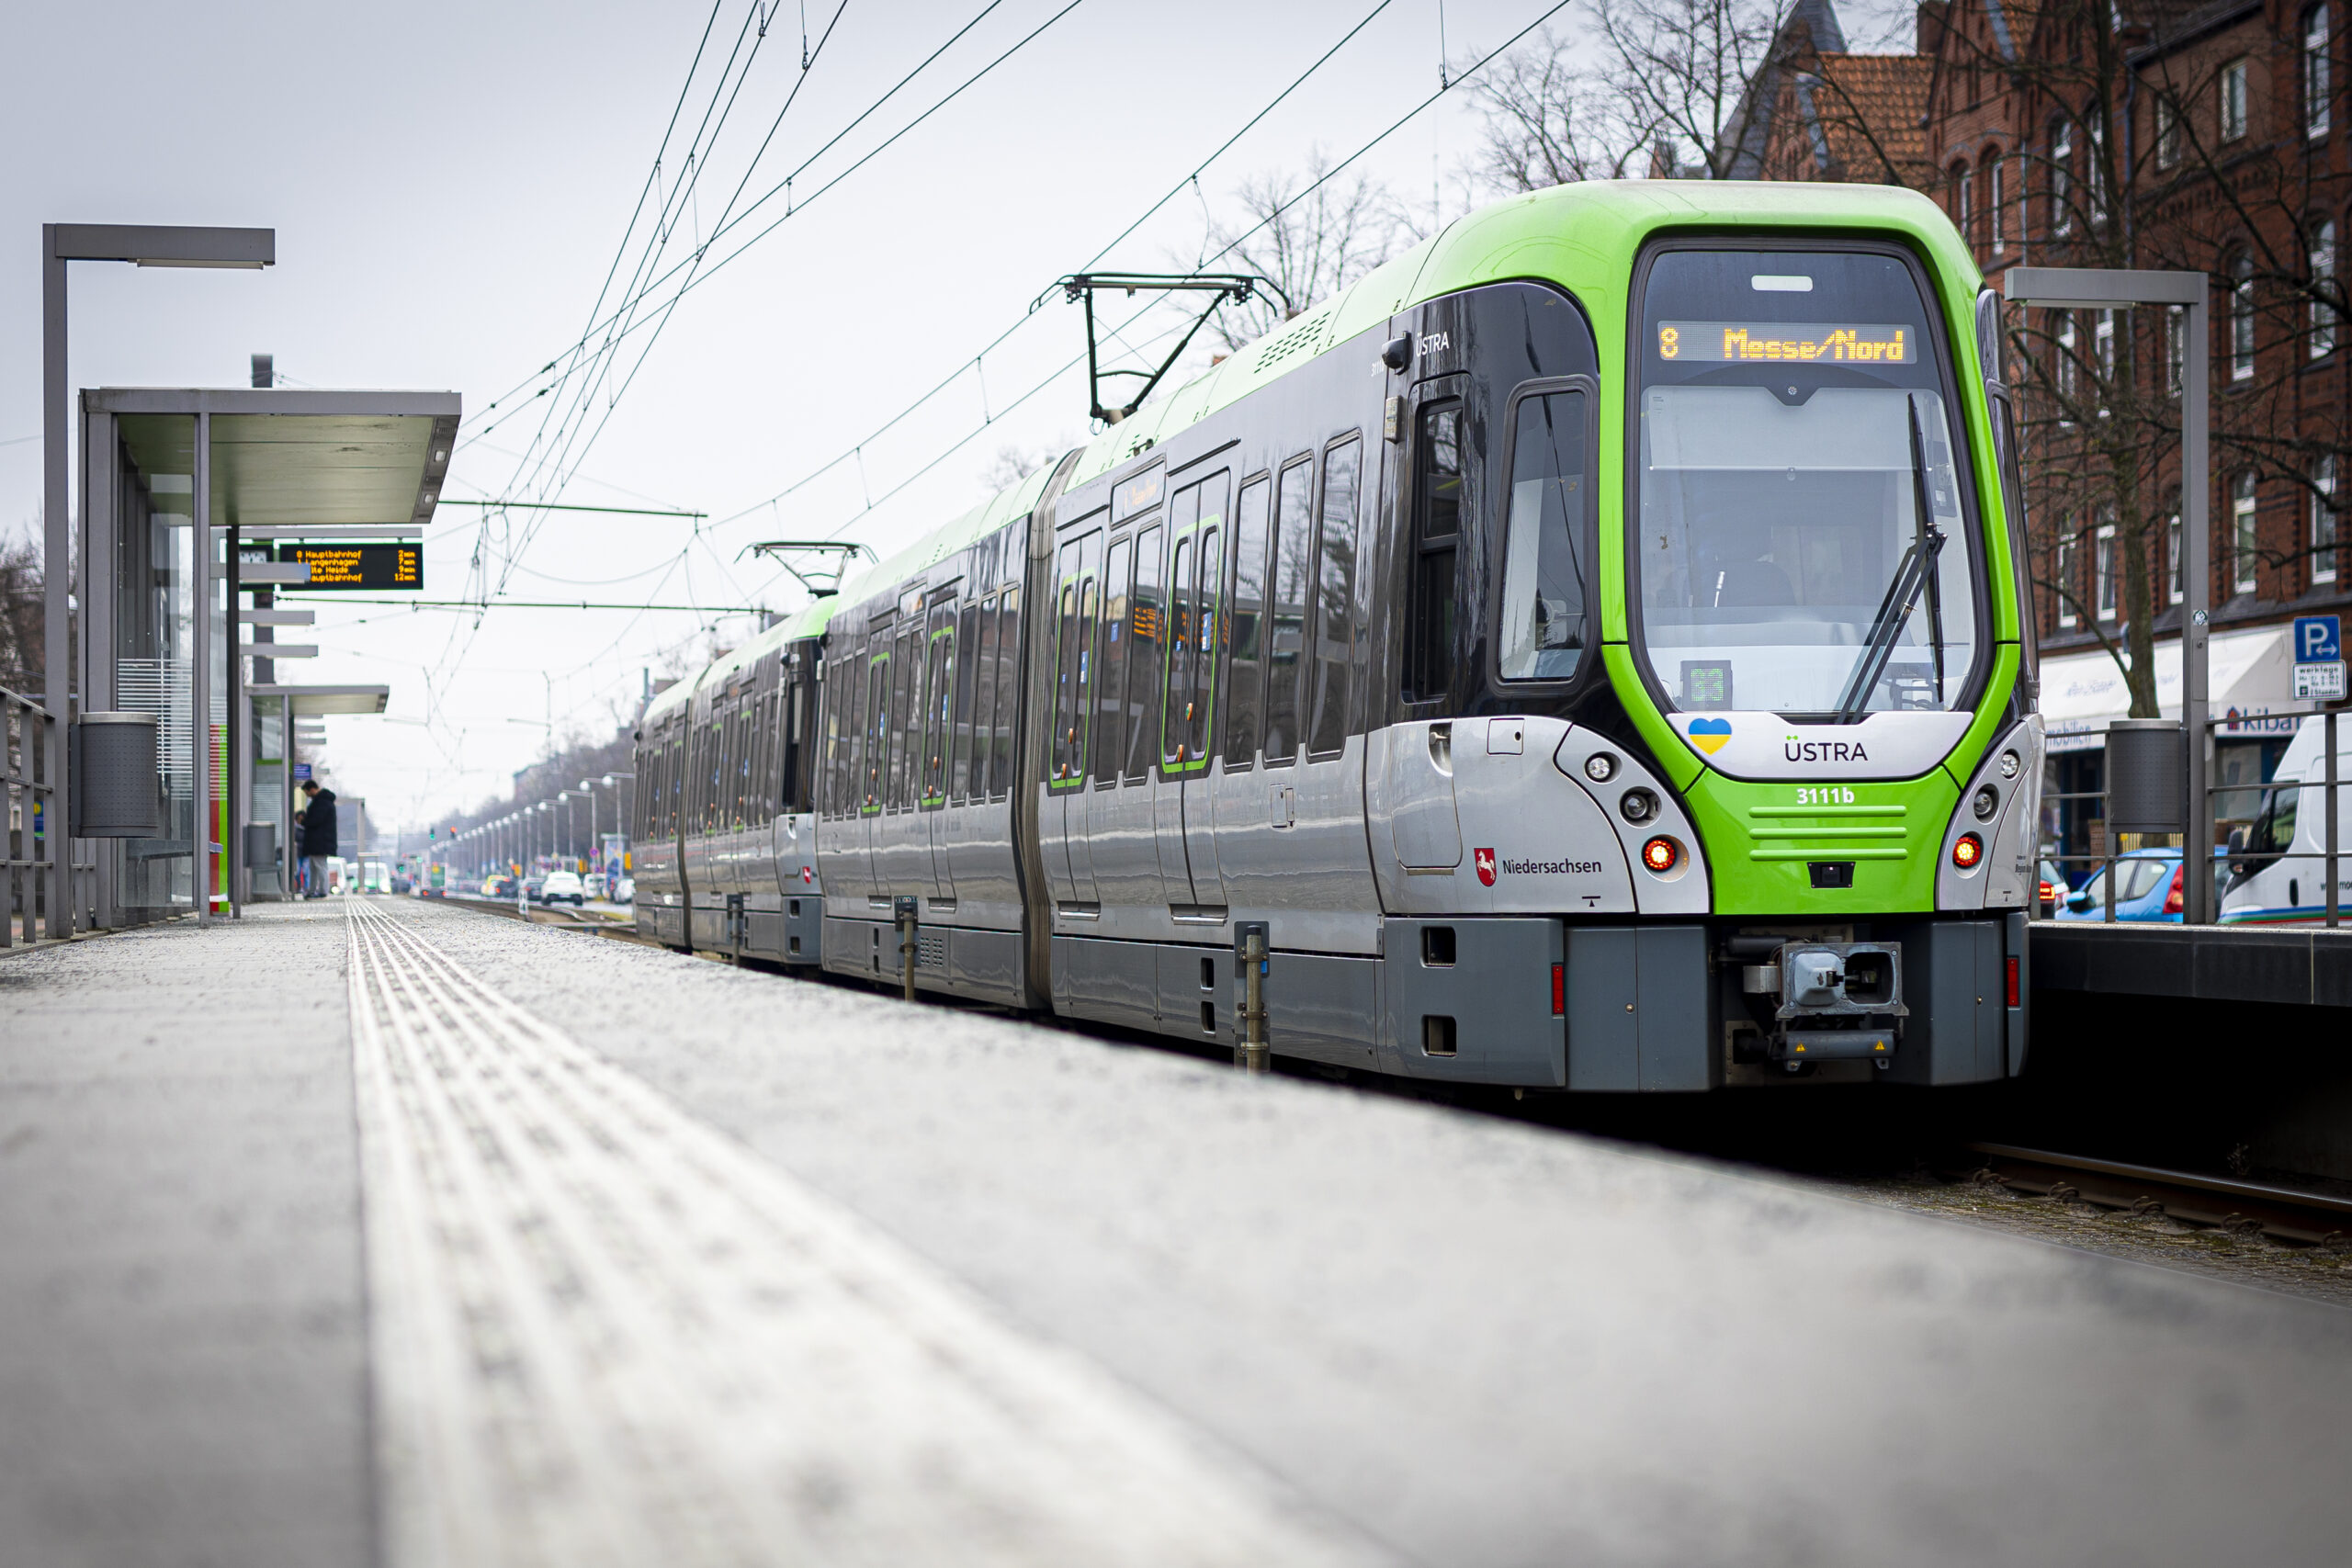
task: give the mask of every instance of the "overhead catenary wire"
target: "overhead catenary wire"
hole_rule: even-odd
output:
[[[1310,197],[1328,182],[1351,167],[1448,93],[1457,88],[1510,48],[1517,46],[1527,35],[1566,8],[1565,0],[1561,3],[1548,6],[1532,21],[1514,33],[1498,47],[1487,52],[1465,69],[1454,73],[1437,90],[1412,106],[1395,121],[1372,137],[1307,186],[1235,239],[1217,254],[1219,257],[1228,255],[1242,243],[1271,223],[1278,220],[1302,201]],[[1028,320],[1025,312],[1023,317],[1001,333],[977,355],[959,360],[956,369],[934,387],[888,420],[876,427],[874,431],[832,459],[814,469],[768,500],[729,514],[708,526],[714,529],[724,526],[764,506],[772,506],[844,462],[855,460],[862,457],[862,447],[898,425],[955,383],[965,371],[978,369],[984,373],[984,367],[977,365]],[[1394,1],[1385,0],[1383,4],[1376,6],[1270,103],[1256,113],[1193,171],[1171,186],[1168,194],[1157,201],[1096,254],[1095,261],[1131,234],[1159,210],[1197,180],[1199,172],[1205,169],[1234,144],[1244,134],[1327,63],[1333,55]],[[981,425],[969,434],[960,437],[946,449],[922,465],[914,471],[871,500],[871,503],[859,513],[860,518],[894,498],[910,484],[936,468],[939,464],[985,430],[990,423],[1002,420],[1006,415],[1040,392],[1054,379],[1074,369],[1081,355],[1066,363],[1056,370],[1053,376],[1024,391],[1020,397],[1000,406],[991,400],[985,412]],[[688,279],[677,292],[680,296],[709,279],[721,267],[739,258],[749,246],[775,231],[775,223],[771,223],[744,243],[734,248]],[[729,220],[727,227],[731,231],[752,215],[750,209]],[[1120,330],[1125,330],[1142,319],[1146,311],[1139,311],[1121,325]],[[833,186],[852,170],[844,172],[820,188],[820,193]],[[911,130],[920,118],[893,134],[892,141]],[[926,118],[956,95],[951,94],[924,113]],[[720,237],[720,231],[716,230],[704,243],[706,251],[710,243]],[[1079,0],[1073,0],[1071,5],[1056,13],[1055,20],[1074,7]],[[655,285],[676,275],[677,268],[655,280]],[[867,153],[862,164],[879,152],[884,147],[877,147]],[[959,93],[967,89],[977,76],[963,84],[956,90]],[[805,207],[805,201],[796,201],[794,208],[796,212]],[[773,189],[761,198],[764,200],[777,193]],[[1007,56],[1000,56],[997,62],[991,62],[990,70]],[[624,330],[624,333],[637,330],[633,325]],[[859,519],[853,519],[851,524],[842,525],[844,529]]]
[[[1572,0],[1558,0],[1510,38],[1439,87],[1281,205],[1272,209],[1212,255],[1204,256],[1202,265],[1204,268],[1227,258],[1250,238],[1292,210],[1442,98],[1458,87],[1572,3]],[[845,459],[850,455],[844,452],[775,495],[718,519],[712,526],[719,528],[756,511],[777,503]],[[907,417],[946,386],[960,378],[968,366],[961,361],[947,379],[864,438],[856,450]],[[958,438],[946,451],[931,459],[907,479],[885,493],[881,500],[886,501],[905,488],[907,483],[935,468],[944,457],[978,437],[990,422],[984,422],[983,426]],[[1035,388],[996,413],[998,419],[1084,361],[1085,355],[1081,354],[1066,362]],[[1153,307],[1144,307],[1110,330],[1114,334],[1122,333],[1141,320]],[[858,515],[835,532],[842,531],[881,503],[871,500]],[[1005,341],[1023,322],[1017,321],[989,344],[991,349]]]
[[[1380,1],[1187,174],[1092,254],[1080,271],[1091,269],[1198,179],[1213,164],[1320,70],[1396,1]],[[719,520],[713,527],[725,525],[758,509],[779,502],[852,457],[961,379],[967,369],[977,369],[987,355],[1000,347],[1033,319],[1037,308],[1034,304],[975,354],[958,363],[954,370],[854,445],[772,496]],[[1084,357],[1080,355],[1055,374],[1062,374]],[[996,412],[999,418],[1016,404]]]

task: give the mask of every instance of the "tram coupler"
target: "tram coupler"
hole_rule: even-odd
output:
[[[915,976],[919,948],[918,927],[919,900],[915,896],[899,896],[894,898],[894,912],[899,933],[899,952],[901,959],[904,999],[911,1002],[916,999]]]
[[[1267,922],[1241,922],[1236,930],[1237,967],[1242,980],[1243,1000],[1234,1063],[1252,1075],[1271,1071],[1264,988],[1269,964],[1269,928]]]
[[[1763,1032],[1767,1057],[1792,1074],[1817,1061],[1869,1059],[1883,1070],[1892,1063],[1909,1010],[1903,1001],[1901,946],[1893,942],[1837,942],[1740,935],[1730,942],[1727,954],[1739,964],[1742,991]]]

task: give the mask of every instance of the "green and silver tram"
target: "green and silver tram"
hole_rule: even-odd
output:
[[[1995,302],[1944,215],[1921,196],[1878,186],[1631,182],[1561,186],[1479,210],[847,587],[812,639],[818,729],[803,751],[826,969],[896,981],[907,909],[917,987],[1208,1042],[1237,1038],[1242,942],[1264,935],[1267,1034],[1275,1054],[1435,1079],[1589,1090],[1692,1090],[1796,1077],[1955,1084],[2015,1075],[2026,1054],[2025,934],[2042,749],[2018,591],[2021,526]]]

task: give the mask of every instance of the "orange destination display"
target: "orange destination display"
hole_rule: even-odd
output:
[[[282,563],[302,562],[312,569],[309,590],[422,590],[422,545],[397,543],[393,544],[279,544],[276,558]]]
[[[1854,364],[1913,364],[1917,358],[1915,332],[1902,325],[1695,321],[1662,321],[1657,328],[1657,351],[1661,359],[1700,362],[1812,362]]]

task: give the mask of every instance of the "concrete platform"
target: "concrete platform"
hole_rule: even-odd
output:
[[[637,1541],[674,1561],[1672,1562],[2335,1562],[2352,1525],[2352,1314],[1849,1202],[1751,1175],[1300,1079],[1250,1080],[1184,1055],[762,974],[412,900],[375,900],[355,925],[338,900],[0,960],[0,1562],[283,1562],[444,1561],[643,1561]]]

